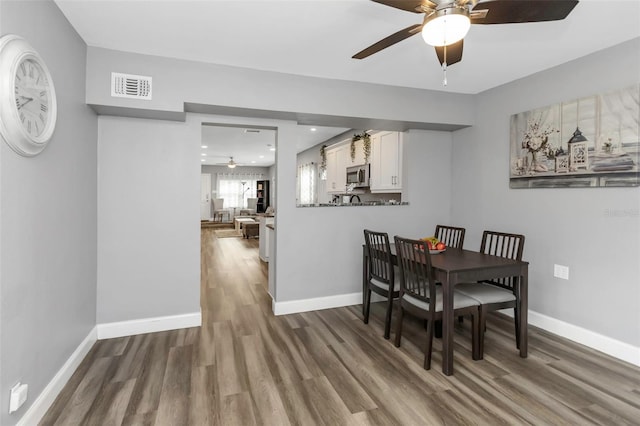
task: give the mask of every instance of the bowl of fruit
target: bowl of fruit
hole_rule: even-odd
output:
[[[438,254],[443,252],[446,251],[446,245],[437,238],[433,236],[429,237],[425,237],[420,240],[422,240],[426,242],[427,247],[429,250],[430,254]]]

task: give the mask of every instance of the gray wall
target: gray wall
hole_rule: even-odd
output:
[[[51,72],[57,94],[58,118],[56,130],[48,147],[39,155],[33,158],[18,157],[4,142],[0,142],[0,364],[0,425],[12,425],[21,417],[96,324],[96,178],[97,158],[96,151],[97,117],[85,103],[85,67],[86,47],[52,1],[4,1],[0,3],[0,30],[1,34],[14,33],[26,38],[45,60]],[[9,388],[19,381],[29,384],[29,399],[18,412],[8,415]]]
[[[317,78],[254,70],[128,53],[92,47],[88,51],[87,74],[87,103],[104,107],[99,110],[113,111],[114,107],[148,109],[166,113],[184,111],[184,103],[242,109],[282,112],[278,118],[292,119],[286,112],[294,112],[301,120],[320,114],[332,122],[310,124],[344,127],[391,128],[387,126],[357,125],[341,122],[340,117],[368,118],[388,122],[396,121],[460,125],[473,125],[474,105],[473,96],[434,91]],[[153,100],[149,101],[110,97],[110,72],[122,72],[153,77]]]
[[[524,258],[530,262],[530,309],[539,313],[636,346],[640,346],[640,193],[640,188],[541,189],[509,189],[509,119],[511,114],[640,83],[640,38],[481,94],[477,100],[478,106],[475,126],[454,133],[453,222],[467,225],[466,247],[479,247],[482,230],[488,228],[526,234]],[[553,277],[553,263],[570,266],[570,281],[561,280]]]
[[[410,174],[405,198],[411,206],[367,207],[352,209],[299,209],[295,207],[295,192],[297,123],[293,121],[218,116],[223,120],[277,128],[276,169],[275,173],[277,214],[276,263],[277,301],[285,301],[353,293],[359,290],[360,250],[363,228],[368,227],[406,235],[431,235],[436,223],[449,221],[450,194],[451,134],[447,132],[417,131],[407,133],[405,154],[407,158],[406,173]],[[104,107],[137,107],[139,102],[128,103],[108,96],[108,70],[154,76],[154,101],[146,107],[162,109],[189,101],[203,104],[242,107],[278,111],[298,111],[318,114],[390,118],[402,121],[425,120],[423,110],[436,111],[428,120],[460,120],[469,125],[473,102],[473,97],[373,85],[352,84],[344,82],[237,69],[162,58],[141,56],[101,49],[91,49],[88,59],[88,103]],[[184,143],[196,144],[199,137],[185,134],[180,137]],[[129,177],[131,184],[143,178],[142,171]],[[119,293],[123,288],[113,292],[113,299],[128,297]],[[136,239],[128,243],[133,246],[147,243]],[[438,200],[438,209],[429,209],[433,200]],[[198,204],[199,196],[192,201],[195,209]],[[194,154],[194,161],[199,161],[199,154]],[[118,269],[109,273],[119,274]],[[110,167],[119,167],[115,162]]]
[[[295,192],[295,182],[287,186],[279,184],[279,206],[277,218],[277,302],[354,293],[361,291],[361,248],[363,241],[363,229],[367,228],[388,232],[390,236],[422,237],[432,235],[437,223],[449,223],[451,194],[450,168],[451,162],[451,134],[447,132],[423,131],[409,131],[404,134],[404,156],[403,199],[409,202],[408,206],[355,207],[345,208],[296,208],[293,204]],[[287,198],[282,195],[286,190]],[[283,166],[279,160],[278,167]]]
[[[186,123],[101,116],[99,120],[98,155],[99,160],[98,181],[98,293],[97,320],[99,324],[114,322],[199,312],[200,249],[199,208],[200,186],[200,123]]]
[[[582,60],[476,96],[461,97],[429,92],[291,76],[135,55],[101,49],[90,49],[88,61],[88,102],[109,107],[142,107],[119,99],[108,99],[108,70],[154,75],[154,99],[159,103],[154,108],[173,108],[179,112],[184,102],[230,107],[276,111],[295,111],[332,116],[387,118],[404,121],[426,120],[448,122],[460,111],[459,121],[476,126],[452,133],[412,131],[406,135],[406,172],[414,175],[406,181],[408,207],[341,209],[295,209],[295,121],[265,120],[260,122],[278,128],[277,179],[277,301],[285,301],[355,292],[359,287],[359,254],[353,249],[361,243],[361,228],[369,227],[406,235],[429,235],[437,222],[457,223],[469,229],[468,246],[477,247],[482,229],[490,227],[523,232],[529,236],[525,252],[532,264],[532,308],[550,316],[634,345],[638,344],[636,321],[617,328],[596,321],[591,309],[569,308],[566,301],[585,286],[592,292],[608,270],[596,269],[594,259],[603,257],[601,249],[594,249],[592,255],[580,257],[583,247],[593,246],[591,224],[602,225],[595,233],[600,238],[626,238],[625,249],[607,261],[616,266],[615,279],[635,296],[614,304],[638,312],[638,290],[629,287],[638,280],[638,240],[628,236],[639,227],[637,217],[603,218],[603,210],[613,208],[623,212],[629,205],[638,208],[637,189],[553,190],[508,190],[508,117],[513,113],[594,93],[601,89],[619,88],[637,80],[637,40],[591,56]],[[558,282],[551,275],[553,263],[568,264],[573,278],[568,282]],[[183,75],[199,75],[201,79],[184,79]],[[428,108],[441,100],[443,108]],[[435,111],[436,115],[425,116],[424,111]],[[244,123],[250,119],[231,118]]]

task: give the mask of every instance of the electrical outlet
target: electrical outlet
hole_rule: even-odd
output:
[[[18,410],[27,399],[28,385],[26,384],[21,384],[19,381],[15,386],[11,388],[10,393],[10,400],[9,413],[12,413]]]
[[[554,264],[554,277],[567,280],[569,279],[569,268],[570,267],[561,265],[555,264]]]

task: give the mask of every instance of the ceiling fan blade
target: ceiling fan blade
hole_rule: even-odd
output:
[[[564,19],[573,9],[577,4],[578,0],[488,0],[476,4],[473,8],[471,14],[471,22],[474,24],[496,24],[519,23],[549,21],[560,20]],[[487,11],[485,15],[481,11]]]
[[[363,59],[369,56],[395,44],[409,37],[419,33],[422,27],[422,24],[416,24],[399,31],[383,39],[359,52],[355,54],[352,58],[357,59]]]
[[[446,52],[447,66],[450,66],[456,63],[461,61],[462,57],[463,49],[463,39],[457,42],[450,45],[446,46]],[[444,54],[444,46],[436,46],[435,48],[439,61],[441,65],[443,64],[445,59]]]
[[[415,13],[424,13],[423,6],[429,9],[435,9],[437,6],[437,4],[429,0],[371,0],[371,1],[388,6],[399,9]]]

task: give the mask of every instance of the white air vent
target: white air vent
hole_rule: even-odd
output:
[[[116,97],[121,97],[138,99],[151,100],[152,98],[152,77],[118,73],[112,72],[111,83],[111,96]]]

